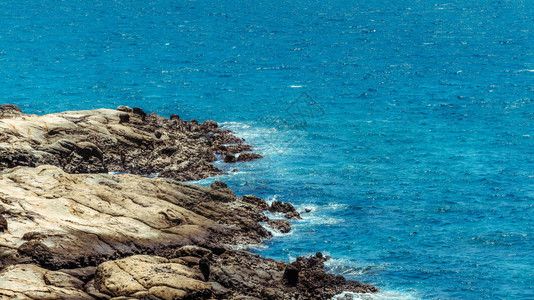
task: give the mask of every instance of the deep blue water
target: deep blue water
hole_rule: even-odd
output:
[[[176,113],[187,119],[214,119],[248,139],[266,158],[252,163],[221,168],[240,170],[222,178],[240,195],[253,193],[270,200],[290,201],[300,209],[313,208],[289,235],[280,235],[254,251],[273,258],[290,260],[300,255],[323,251],[334,257],[328,267],[346,277],[375,284],[385,292],[373,298],[440,299],[533,299],[534,291],[534,2],[525,0],[493,1],[412,1],[294,1],[22,1],[0,0],[0,101],[17,104],[27,113],[44,113],[125,105],[136,106],[165,115]]]

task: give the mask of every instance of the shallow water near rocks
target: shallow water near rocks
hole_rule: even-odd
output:
[[[376,297],[399,299],[530,299],[534,297],[533,219],[534,179],[534,80],[534,3],[527,1],[326,1],[228,2],[186,1],[22,2],[0,1],[0,96],[3,102],[18,104],[26,113],[43,113],[124,105],[137,106],[166,116],[175,113],[186,119],[215,120],[248,140],[266,158],[253,162],[219,166],[233,173],[217,178],[226,181],[239,195],[248,194],[294,203],[299,210],[312,209],[302,220],[294,222],[292,233],[277,236],[255,251],[265,256],[286,260],[321,250],[334,258],[327,267],[348,278],[373,283],[386,292]]]

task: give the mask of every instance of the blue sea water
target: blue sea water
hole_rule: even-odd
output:
[[[125,105],[136,106],[165,115],[176,113],[186,119],[215,120],[249,140],[265,158],[254,162],[229,166],[219,162],[220,168],[239,170],[221,177],[239,194],[256,194],[265,198],[293,202],[300,210],[313,209],[300,221],[294,221],[292,233],[278,236],[254,250],[265,256],[289,261],[297,256],[322,251],[334,257],[327,266],[334,272],[378,286],[383,292],[373,299],[534,299],[534,2],[525,0],[477,1],[448,0],[288,1],[150,1],[22,1],[0,0],[0,102],[18,104],[26,113],[44,113]]]

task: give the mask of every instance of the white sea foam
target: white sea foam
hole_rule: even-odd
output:
[[[266,199],[265,200],[269,206],[272,205],[272,202],[276,201],[278,196],[279,195],[273,195],[266,197]]]
[[[345,276],[354,278],[373,271],[382,268],[381,266],[367,265],[369,264],[355,262],[351,260],[344,258],[334,258],[332,257],[325,262],[325,267],[328,272]],[[323,253],[328,256],[330,255],[329,252],[325,251]]]
[[[359,265],[355,262],[347,259],[331,258],[325,262],[325,267],[327,272],[342,275],[346,277],[359,278],[365,277],[365,273],[369,273],[383,268],[383,266],[364,265],[366,264]],[[393,300],[412,300],[421,299],[414,292],[408,291],[387,290],[383,290],[378,293],[360,293],[344,292],[333,297],[333,300]],[[327,255],[329,253],[323,252]]]
[[[276,220],[277,219],[285,219],[284,213],[277,212],[273,212],[265,211],[264,214],[270,219]]]
[[[265,249],[268,247],[263,244],[260,243],[256,244],[242,244],[232,245],[228,245],[229,248],[233,250],[260,250]]]
[[[293,228],[290,232],[286,233],[283,233],[276,229],[272,228],[265,223],[262,223],[261,226],[271,233],[273,237],[278,237],[292,235],[294,231],[293,232]]]
[[[155,178],[159,176],[159,172],[157,173],[153,173],[145,175],[140,175],[143,177],[151,178]],[[131,174],[131,172],[108,172],[109,175],[118,175],[127,174]]]
[[[415,300],[420,298],[413,295],[407,292],[389,291],[383,291],[374,294],[370,293],[361,293],[361,294],[349,292],[344,292],[340,294],[336,295],[331,299],[335,300],[356,300],[354,299],[363,300],[393,300],[391,299],[400,300]]]
[[[109,175],[117,175],[126,174],[130,174],[130,172],[108,172]]]
[[[267,127],[256,124],[253,126],[243,123],[237,122],[226,122],[220,123],[221,127],[222,128],[231,130],[235,135],[246,140],[249,144],[254,145],[254,152],[258,153],[264,156],[264,160],[269,158],[271,156],[279,156],[285,153],[292,153],[295,149],[294,145],[298,144],[298,140],[302,138],[305,134],[303,131],[289,128],[284,124],[285,120],[272,120],[272,127]]]
[[[336,211],[341,210],[345,210],[351,207],[349,205],[344,203],[330,202],[329,204],[328,202],[327,208],[328,210],[332,210]]]
[[[237,122],[222,122],[224,123],[220,123],[221,127],[222,128],[231,130],[235,135],[246,140],[252,139],[256,139],[262,136],[266,129],[254,126],[254,127],[249,125],[245,123]]]

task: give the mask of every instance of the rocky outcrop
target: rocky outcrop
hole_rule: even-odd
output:
[[[347,281],[341,276],[336,276],[324,273],[324,262],[327,258],[319,253],[315,256],[307,257],[299,257],[296,262],[290,264],[265,258],[243,251],[228,251],[216,257],[212,266],[210,280],[214,280],[230,291],[233,297],[246,296],[261,299],[329,299],[343,291],[351,291],[361,293],[370,293],[378,291],[374,286],[354,281]],[[229,292],[218,299],[227,299]]]
[[[301,219],[300,213],[296,211],[296,210],[292,204],[288,203],[284,203],[280,201],[276,200],[271,203],[271,205],[268,210],[271,212],[278,213],[283,213],[286,218],[291,219]]]
[[[290,232],[291,228],[291,227],[290,223],[286,220],[282,219],[277,219],[273,220],[269,220],[268,223],[269,226],[274,229],[281,232],[282,233],[286,233]]]
[[[372,286],[352,281],[346,281],[343,277],[325,274],[323,263],[326,258],[319,254],[309,257],[301,257],[291,264],[264,258],[245,251],[228,251],[219,255],[212,255],[210,250],[188,245],[189,249],[176,257],[170,259],[152,255],[134,255],[121,259],[104,262],[91,272],[91,276],[80,278],[75,270],[51,271],[33,264],[20,264],[7,267],[0,271],[0,295],[8,299],[16,298],[25,299],[245,299],[328,299],[344,291],[369,293],[378,291]],[[201,253],[202,257],[194,256],[182,256],[193,249],[193,255]]]
[[[265,259],[247,252],[231,250],[231,245],[258,243],[272,235],[259,224],[265,222],[281,231],[289,231],[289,223],[284,220],[269,220],[263,213],[266,203],[260,198],[251,196],[237,197],[224,183],[216,181],[210,187],[187,184],[168,179],[142,177],[129,174],[116,175],[102,174],[69,174],[57,167],[56,166],[20,167],[3,171],[0,178],[0,206],[6,226],[0,237],[0,282],[9,282],[0,287],[0,295],[33,297],[45,293],[61,298],[99,298],[124,297],[164,299],[238,299],[238,295],[268,299],[315,299],[347,289],[354,291],[373,291],[373,287],[350,282],[325,274],[321,259],[313,264],[298,260],[296,265]],[[295,269],[296,275],[283,275],[290,269]],[[304,291],[317,298],[300,297]]]
[[[217,159],[215,153],[225,157],[238,155],[242,159],[250,160],[262,157],[261,155],[247,152],[253,150],[243,140],[220,128],[215,121],[207,121],[200,124],[195,120],[188,122],[175,115],[170,119],[154,114],[147,114],[139,108],[118,107],[117,110],[105,109],[65,112],[40,116],[25,114],[18,107],[8,104],[0,105],[0,169],[22,166],[55,165],[70,173],[91,173],[124,172],[147,175],[153,174],[182,181],[189,180],[196,180],[223,173],[211,163]]]
[[[153,179],[127,174],[118,175],[98,174],[69,174],[55,166],[40,166],[35,168],[19,167],[3,172],[0,181],[0,203],[5,211],[2,215],[7,225],[0,238],[0,266],[18,263],[34,263],[53,268],[68,268],[92,265],[111,259],[137,253],[151,253],[168,256],[178,247],[191,244],[217,248],[223,245],[258,243],[271,236],[259,223],[268,220],[259,208],[242,200],[220,182],[208,187],[199,186],[158,178]]]
[[[288,219],[301,217],[291,204],[274,201],[270,206],[261,198],[251,195],[237,197],[224,182],[216,181],[209,186],[198,186],[160,177],[152,178],[129,174],[89,174],[117,169],[117,158],[122,169],[134,173],[161,173],[180,180],[204,177],[212,174],[202,167],[210,161],[208,154],[219,151],[223,157],[242,151],[250,151],[250,146],[242,144],[227,132],[219,131],[215,122],[183,122],[175,114],[170,121],[135,108],[120,107],[116,110],[99,110],[87,112],[69,112],[38,117],[24,114],[13,105],[1,105],[0,110],[0,176],[0,299],[13,299],[328,299],[342,291],[375,292],[377,288],[324,273],[324,257],[320,254],[298,260],[290,264],[265,258],[241,250],[245,245],[260,243],[271,236],[265,225],[281,232],[290,232],[290,221],[282,219],[270,220],[263,211],[283,214]],[[191,162],[190,167],[174,168],[177,161],[183,158]],[[172,144],[177,150],[158,161],[156,155],[162,155]],[[191,156],[203,154],[198,160]],[[223,145],[230,141],[238,144]]]

